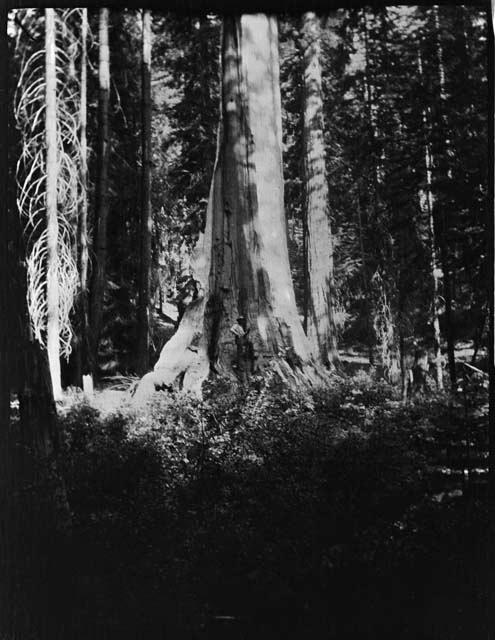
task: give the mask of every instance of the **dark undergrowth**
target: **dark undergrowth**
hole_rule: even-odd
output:
[[[210,386],[202,402],[164,394],[145,411],[116,413],[106,417],[79,401],[63,416],[59,465],[66,482],[73,519],[68,637],[93,639],[162,638],[225,638],[430,639],[485,638],[486,518],[482,487],[474,492],[440,485],[432,472],[440,445],[469,428],[483,440],[486,426],[474,409],[482,404],[484,390],[473,391],[470,407],[433,395],[404,406],[397,401],[393,388],[362,375],[336,381],[332,389],[306,394],[287,390],[272,380],[248,392],[218,381]]]

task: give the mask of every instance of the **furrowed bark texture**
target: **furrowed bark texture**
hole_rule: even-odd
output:
[[[137,366],[138,373],[143,374],[149,369],[149,308],[151,264],[151,248],[152,226],[151,199],[151,104],[151,11],[146,8],[143,12],[142,41],[143,50],[142,55],[142,196],[140,242],[139,296],[137,318],[138,323]]]
[[[90,370],[89,363],[89,354],[90,346],[88,333],[89,327],[88,288],[88,263],[89,259],[88,248],[88,175],[87,152],[87,43],[88,23],[87,8],[82,8],[81,37],[81,77],[80,84],[81,88],[80,109],[80,146],[81,160],[80,169],[81,195],[81,203],[78,232],[79,248],[78,262],[80,282],[80,340],[79,344],[80,356],[80,370],[78,378],[82,374],[88,374]]]
[[[177,332],[165,346],[154,370],[142,379],[135,394],[136,402],[145,399],[156,387],[177,384],[185,389],[198,392],[210,371],[233,376],[244,367],[251,372],[265,370],[268,365],[283,378],[309,381],[319,374],[314,367],[310,347],[298,317],[289,266],[283,197],[282,154],[277,22],[274,17],[259,14],[225,18],[222,39],[222,100],[216,159],[207,212],[205,231],[193,257],[193,267],[197,288],[197,296],[186,310]],[[254,354],[250,362],[242,362],[232,328],[239,316],[245,317]]]
[[[307,334],[315,356],[326,366],[332,366],[338,359],[334,306],[335,292],[333,256],[333,242],[330,222],[328,185],[326,175],[325,158],[321,68],[320,63],[320,26],[318,17],[312,11],[304,14],[302,31],[304,47],[304,127],[306,207],[306,239],[308,303]]]
[[[54,9],[45,9],[45,59],[46,81],[45,137],[46,145],[46,201],[47,237],[47,349],[53,393],[56,400],[62,396],[60,365],[59,313],[58,253],[57,249],[59,233],[57,211],[57,176],[58,172],[57,157],[57,109],[56,86],[55,13]]]
[[[97,191],[97,212],[95,250],[96,258],[93,275],[91,302],[92,368],[96,370],[97,353],[102,320],[102,316],[105,288],[107,248],[107,231],[109,208],[108,180],[109,144],[109,103],[110,81],[108,29],[109,9],[101,8],[99,15],[99,97],[98,134],[98,168]]]

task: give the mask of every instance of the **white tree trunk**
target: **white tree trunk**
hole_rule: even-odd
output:
[[[56,73],[55,10],[46,8],[45,13],[45,54],[46,76],[46,108],[45,113],[46,135],[46,205],[47,227],[47,348],[50,372],[55,401],[62,396],[60,365],[59,312],[58,255],[57,247],[58,243],[57,188],[58,163],[57,154],[57,122]]]
[[[278,53],[278,35],[276,18],[258,14],[225,19],[222,40],[222,113],[218,136],[217,155],[208,205],[205,230],[193,258],[193,273],[196,291],[176,333],[165,346],[153,372],[144,376],[136,390],[135,401],[143,401],[156,387],[177,385],[187,390],[200,391],[202,383],[211,371],[245,379],[253,373],[270,367],[287,380],[311,381],[317,376],[310,347],[298,317],[289,266],[283,194],[281,116]]]

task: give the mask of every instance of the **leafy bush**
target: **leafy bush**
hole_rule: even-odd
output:
[[[352,579],[370,585],[381,575],[391,575],[437,548],[445,531],[432,525],[425,473],[429,442],[447,420],[450,410],[441,397],[403,407],[390,387],[361,374],[351,379],[335,379],[333,388],[308,391],[287,388],[275,379],[257,380],[249,390],[221,379],[209,383],[202,401],[182,395],[159,394],[146,410],[118,412],[105,417],[83,403],[75,405],[62,420],[61,466],[80,539],[82,564],[90,556],[93,575],[91,584],[101,584],[96,595],[105,630],[113,619],[115,636],[143,628],[143,615],[148,620],[150,637],[165,626],[172,637],[191,637],[213,613],[231,612],[257,625],[256,637],[284,611],[291,611],[288,635],[294,631],[295,620],[315,616],[328,598],[353,597]],[[442,505],[436,505],[435,520],[445,518]]]

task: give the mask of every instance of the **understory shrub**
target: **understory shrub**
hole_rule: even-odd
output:
[[[203,637],[214,616],[226,614],[244,621],[244,637],[273,637],[273,624],[280,633],[286,619],[286,635],[309,632],[308,637],[368,637],[349,613],[359,597],[363,612],[386,636],[385,607],[374,602],[378,583],[386,581],[384,598],[413,597],[400,581],[447,547],[454,554],[453,527],[460,534],[468,526],[457,509],[430,500],[425,470],[430,456],[429,442],[440,429],[450,429],[451,412],[444,397],[438,397],[405,406],[398,402],[394,389],[363,374],[348,379],[335,378],[333,388],[308,391],[287,388],[275,379],[257,380],[249,390],[221,379],[208,383],[202,401],[184,395],[158,394],[144,411],[125,410],[104,416],[84,403],[76,403],[62,419],[60,464],[67,486],[78,547],[80,586],[87,600],[88,588],[94,603],[79,613],[82,620],[105,629],[106,637],[134,637],[132,629],[147,637]],[[395,613],[388,627],[401,637],[423,637],[399,633]],[[332,602],[333,618],[325,613]]]

